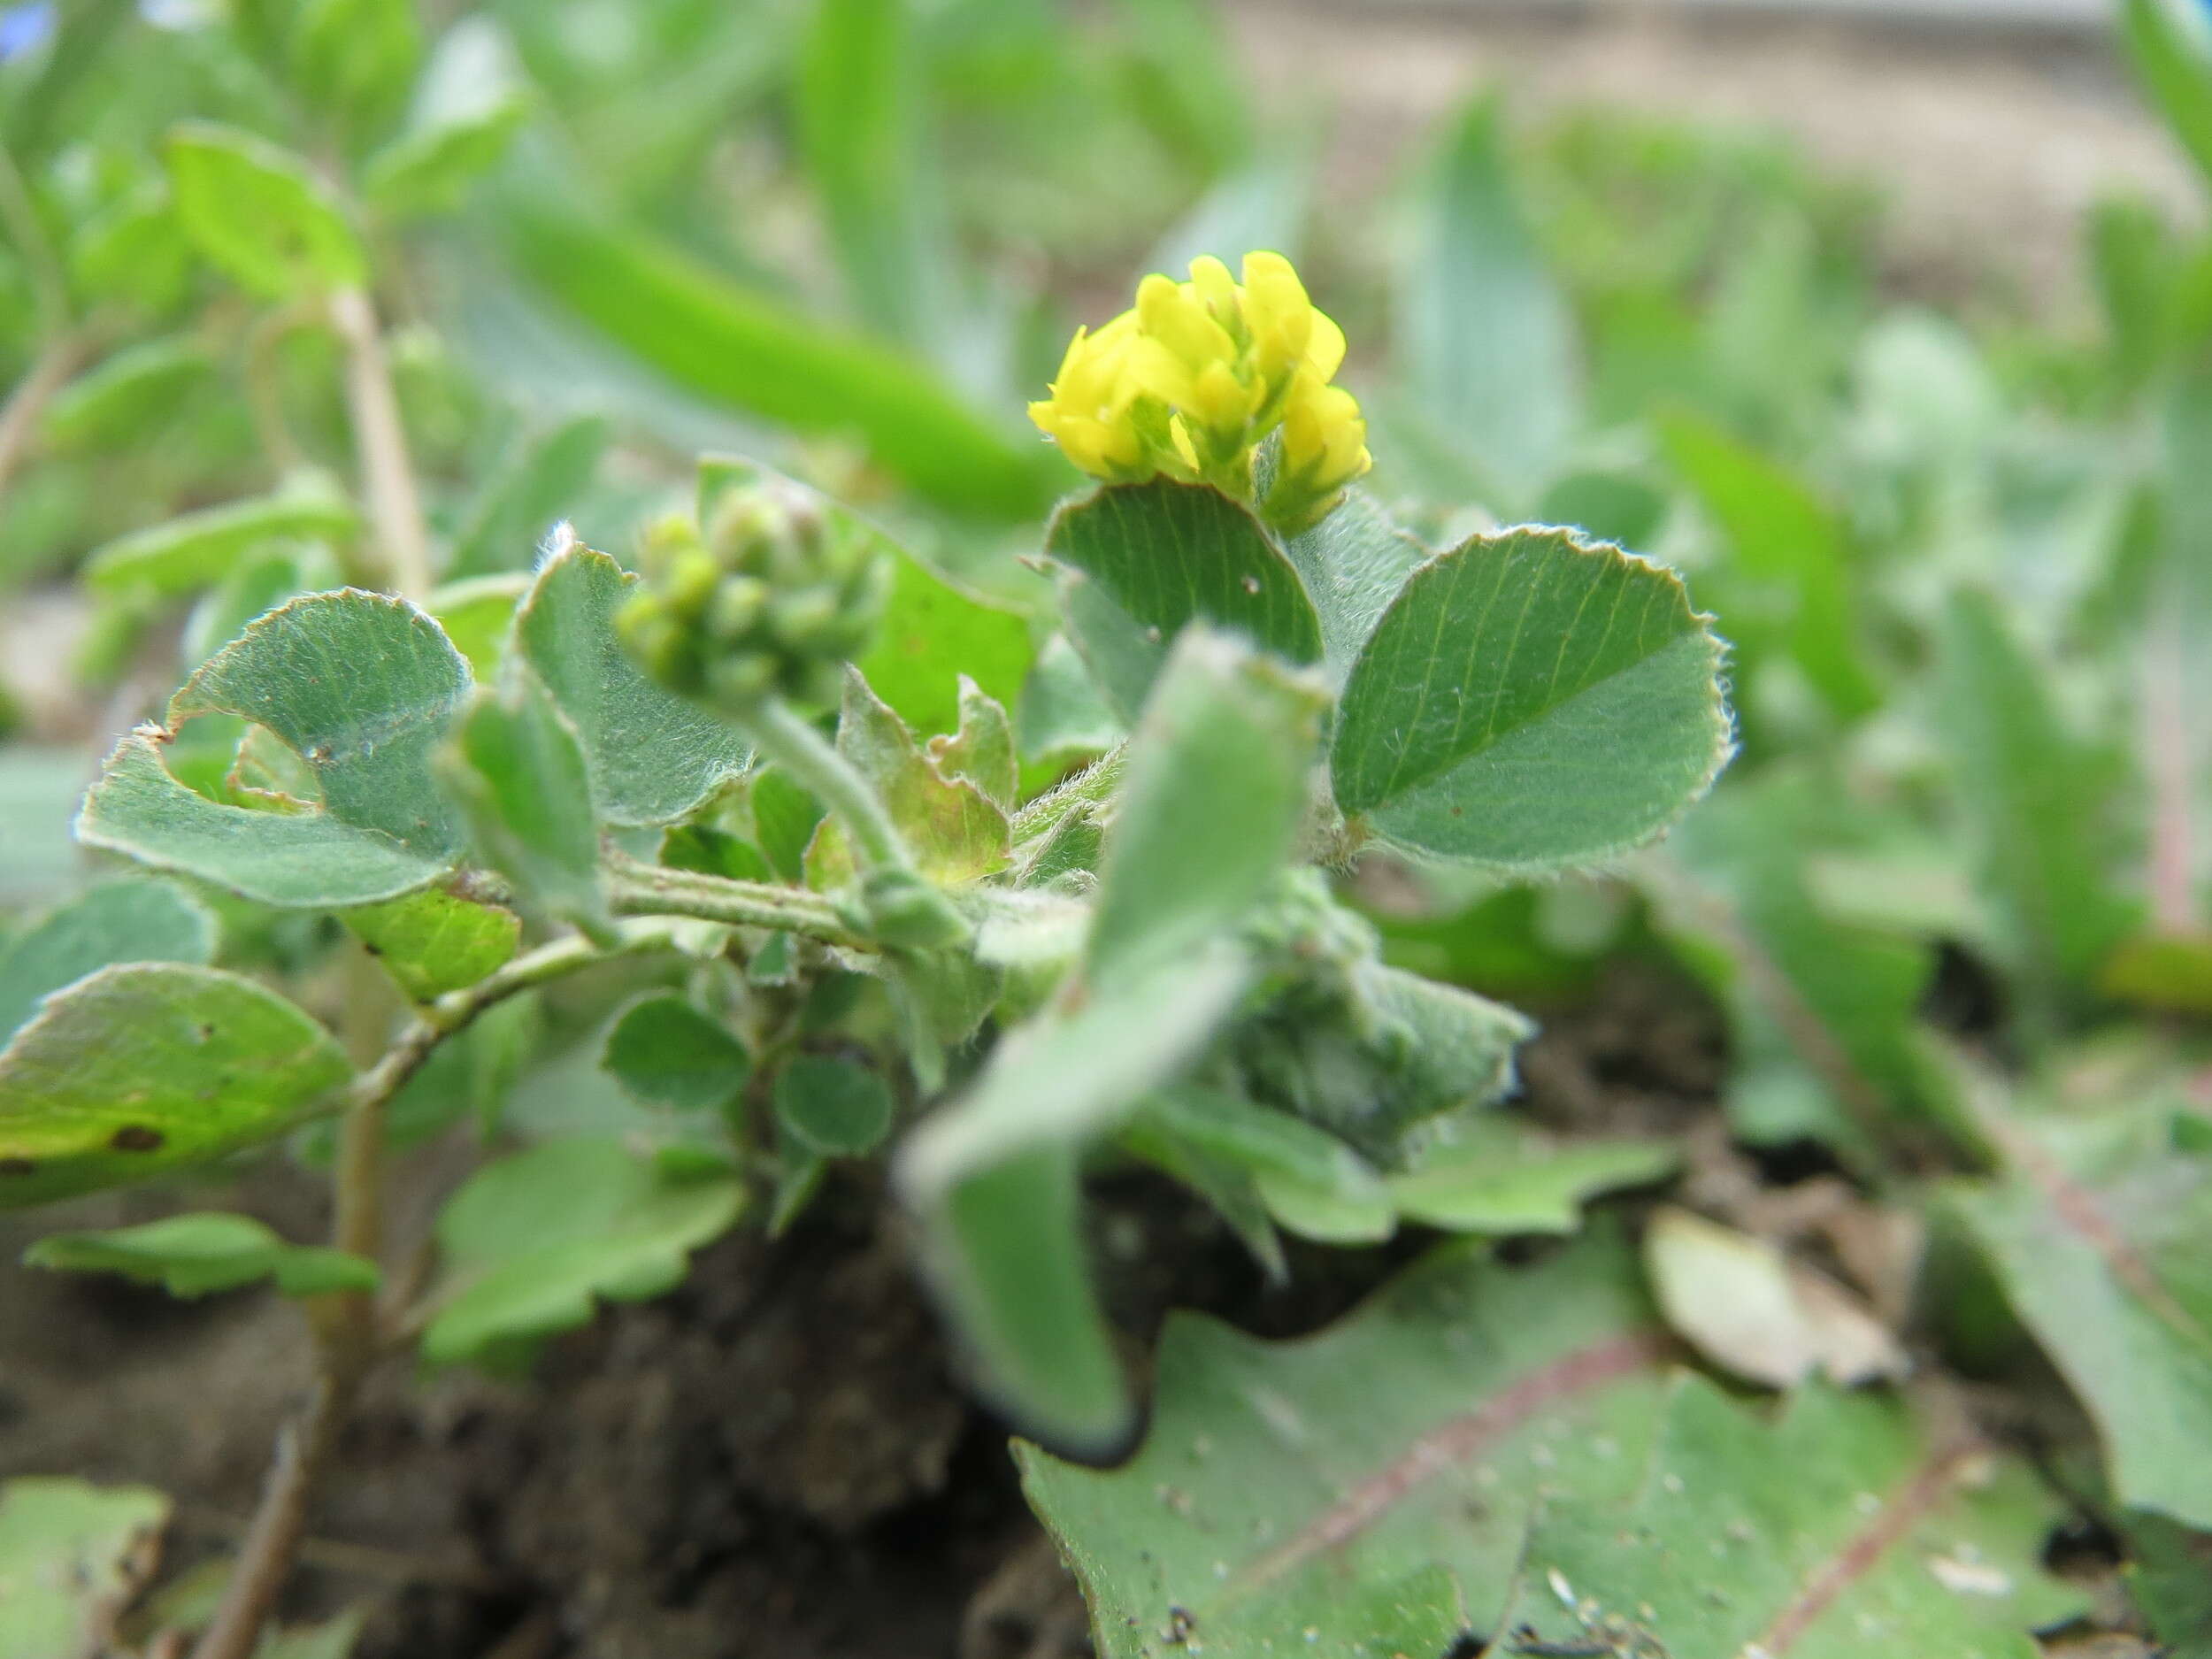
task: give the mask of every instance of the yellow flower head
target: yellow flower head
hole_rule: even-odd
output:
[[[1030,418],[1084,471],[1116,481],[1160,475],[1210,482],[1242,499],[1252,499],[1254,454],[1263,441],[1280,430],[1283,454],[1266,507],[1272,517],[1278,498],[1310,523],[1333,506],[1344,484],[1365,469],[1364,428],[1351,395],[1329,384],[1344,357],[1345,340],[1336,323],[1314,308],[1291,263],[1276,253],[1256,252],[1245,257],[1240,282],[1211,256],[1193,260],[1187,282],[1155,273],[1139,284],[1135,306],[1092,334],[1079,330],[1046,399],[1030,405]]]

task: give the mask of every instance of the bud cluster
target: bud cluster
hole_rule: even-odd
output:
[[[836,700],[842,664],[864,652],[883,609],[887,573],[874,534],[790,481],[761,474],[722,490],[707,507],[704,525],[674,515],[650,527],[643,550],[644,578],[618,618],[620,635],[650,676],[672,690],[739,713],[773,694],[811,707]]]

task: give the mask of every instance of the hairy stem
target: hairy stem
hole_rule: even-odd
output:
[[[610,901],[617,913],[635,916],[685,916],[712,921],[787,931],[849,949],[867,949],[871,941],[854,931],[826,898],[803,889],[730,879],[648,864],[618,853],[609,856]]]
[[[329,317],[345,348],[347,402],[371,518],[390,580],[397,593],[419,601],[433,587],[427,531],[379,320],[367,294],[357,288],[343,288],[330,296]]]
[[[318,1362],[315,1392],[299,1423],[283,1430],[269,1478],[218,1613],[192,1651],[192,1659],[250,1659],[300,1547],[314,1489],[331,1462],[340,1432],[381,1349],[378,1310],[368,1293],[346,1293],[311,1306]],[[337,1205],[332,1239],[338,1248],[374,1259],[381,1244],[384,1118],[388,1102],[444,1041],[495,1005],[515,995],[615,956],[673,947],[673,930],[664,920],[626,923],[613,945],[600,947],[580,936],[565,937],[518,956],[477,984],[446,995],[422,1008],[375,1065],[357,1075],[348,1097],[334,1180]]]
[[[910,868],[911,862],[902,838],[873,789],[821,733],[780,697],[770,695],[747,711],[741,724],[765,758],[782,767],[794,781],[815,795],[846,830],[860,867]]]

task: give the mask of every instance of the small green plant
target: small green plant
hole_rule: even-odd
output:
[[[924,1263],[979,1386],[1038,1442],[1090,1459],[1125,1453],[1139,1421],[1084,1263],[1080,1167],[1110,1143],[1190,1183],[1272,1263],[1277,1226],[1323,1239],[1371,1236],[1402,1207],[1441,1215],[1471,1176],[1460,1143],[1505,1088],[1526,1022],[1507,1008],[1384,964],[1373,928],[1332,896],[1326,875],[1373,845],[1521,878],[1610,860],[1658,834],[1709,786],[1731,751],[1718,642],[1669,571],[1570,531],[1518,527],[1430,549],[1348,486],[1365,463],[1356,404],[1325,385],[1342,345],[1283,260],[1256,255],[1241,285],[1208,261],[1107,329],[1125,359],[1073,362],[1039,418],[1108,468],[1114,480],[1063,504],[1044,539],[1061,605],[1013,711],[969,672],[969,618],[990,638],[997,616],[833,500],[748,465],[709,461],[694,512],[648,531],[641,578],[571,539],[555,547],[471,661],[430,607],[349,588],[295,597],[255,619],[114,750],[78,818],[79,838],[177,879],[103,887],[12,947],[8,973],[24,1022],[0,1059],[0,1195],[26,1204],[150,1177],[335,1119],[331,1243],[286,1242],[244,1217],[201,1214],[41,1245],[45,1265],[125,1272],[189,1294],[265,1276],[303,1302],[320,1357],[320,1389],[200,1659],[243,1655],[269,1610],[337,1423],[373,1366],[412,1346],[434,1362],[507,1360],[609,1298],[650,1294],[680,1278],[687,1252],[733,1225],[787,1225],[831,1161],[887,1152],[923,1240]],[[392,1117],[451,1045],[486,1042],[518,1001],[624,957],[668,964],[611,1028],[603,1064],[664,1129],[653,1148],[559,1141],[488,1163],[445,1208],[429,1273],[390,1278],[383,1187]],[[334,922],[383,973],[396,1020],[363,1056],[261,981],[211,966],[205,892]],[[1071,752],[1043,723],[1072,708],[1078,731],[1128,728],[1088,765],[1056,761],[1025,790],[1023,756]],[[184,773],[204,722],[226,731],[229,761]]]

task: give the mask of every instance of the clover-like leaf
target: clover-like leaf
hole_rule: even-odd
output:
[[[744,1086],[751,1068],[750,1055],[733,1033],[676,992],[648,992],[625,1006],[608,1032],[602,1051],[601,1065],[640,1103],[681,1111],[709,1110],[732,1103]]]
[[[170,703],[172,726],[199,714],[232,714],[268,728],[307,766],[320,795],[320,810],[276,813],[219,803],[196,793],[167,772],[157,748],[171,733],[145,727],[123,740],[87,797],[76,827],[81,841],[196,876],[279,907],[331,908],[382,901],[426,885],[451,867],[460,850],[459,825],[432,779],[429,761],[470,692],[468,667],[433,621],[405,601],[350,589],[298,598],[264,617],[204,665]]]
[[[575,729],[535,680],[518,674],[496,695],[480,698],[460,723],[451,746],[439,756],[436,772],[469,820],[480,859],[512,879],[525,910],[572,922],[601,937],[612,926],[600,879],[598,833],[587,760]]]
[[[1322,622],[1297,569],[1277,540],[1247,508],[1207,486],[1181,484],[1164,479],[1141,484],[1108,486],[1061,507],[1047,532],[1046,551],[1053,559],[1087,577],[1150,641],[1165,646],[1187,625],[1200,620],[1241,634],[1261,648],[1294,663],[1317,662],[1323,655]],[[1085,641],[1085,618],[1079,610],[1069,617],[1070,629],[1080,646]]]
[[[686,815],[745,764],[748,751],[733,728],[648,680],[614,634],[613,617],[634,579],[604,554],[572,542],[546,562],[516,617],[519,653],[574,728],[589,772],[593,803],[600,818],[619,826],[668,824]]]
[[[1331,756],[1336,801],[1348,818],[1392,844],[1417,854],[1521,877],[1606,861],[1657,835],[1709,787],[1730,755],[1730,722],[1719,680],[1723,649],[1672,572],[1569,531],[1521,528],[1475,538],[1422,565],[1406,583],[1363,648],[1345,687]]]
[[[1111,1471],[1086,1471],[1019,1444],[1025,1490],[1085,1587],[1101,1659],[1141,1659],[1192,1643],[1226,1655],[1441,1655],[1468,1633],[1487,1633],[1502,1610],[1539,1495],[1554,1489],[1624,1495],[1660,1402],[1665,1338],[1655,1329],[1624,1247],[1608,1236],[1517,1271],[1471,1240],[1438,1249],[1330,1329],[1294,1342],[1259,1342],[1202,1316],[1171,1314],[1160,1341],[1150,1430],[1136,1457]]]
[[[780,1125],[807,1149],[822,1156],[860,1156],[874,1149],[889,1131],[895,1106],[882,1077],[866,1067],[829,1056],[801,1056],[789,1062],[777,1080],[773,1102]]]
[[[264,1223],[246,1216],[224,1213],[192,1213],[106,1231],[54,1234],[38,1240],[25,1256],[28,1264],[58,1271],[110,1273],[161,1286],[172,1295],[188,1299],[271,1279],[284,1295],[300,1297],[341,1291],[374,1290],[380,1278],[374,1263],[330,1248],[289,1244]]]
[[[37,1202],[146,1178],[276,1137],[326,1103],[351,1073],[345,1056],[327,1032],[295,1005],[241,975],[183,964],[136,963],[106,967],[53,995],[0,1055],[0,1207]]]
[[[743,1208],[744,1187],[728,1173],[669,1170],[608,1140],[550,1141],[488,1165],[463,1186],[442,1211],[436,1228],[449,1277],[422,1341],[425,1357],[435,1363],[513,1359],[542,1337],[588,1323],[597,1300],[635,1301],[663,1294],[682,1280],[691,1252],[729,1228]]]
[[[126,879],[104,883],[50,911],[0,944],[0,1042],[28,1019],[44,997],[103,967],[123,962],[161,961],[204,964],[211,959],[216,940],[214,918],[204,905],[172,882]]]
[[[953,768],[941,769],[923,750],[904,721],[879,698],[856,668],[849,667],[844,682],[836,741],[839,752],[872,786],[908,842],[919,871],[934,880],[951,884],[977,879],[1005,866],[1010,853],[1010,830],[1006,811],[973,781]],[[824,818],[805,854],[809,883],[825,890],[849,881],[855,866],[843,828],[834,818]]]
[[[1612,1654],[1736,1655],[1762,1653],[1797,1659],[1845,1659],[1878,1650],[2012,1659],[2037,1659],[2034,1630],[2078,1609],[2081,1592],[2046,1573],[2040,1554],[2061,1509],[2024,1464],[1966,1435],[1921,1428],[1903,1403],[1875,1394],[1842,1394],[1814,1386],[1790,1397],[1778,1419],[1763,1424],[1701,1377],[1684,1376],[1675,1386],[1640,1494],[1624,1507],[1578,1492],[1549,1504],[1529,1540],[1518,1591],[1495,1639],[1502,1655],[1553,1653],[1577,1642]]]
[[[379,904],[342,910],[341,918],[411,1000],[421,1002],[478,982],[512,957],[520,943],[521,920],[512,910],[435,887]]]
[[[360,285],[365,279],[365,256],[334,197],[305,161],[250,134],[211,123],[195,122],[180,127],[167,142],[167,158],[180,218],[204,255],[262,298],[278,300]]]

